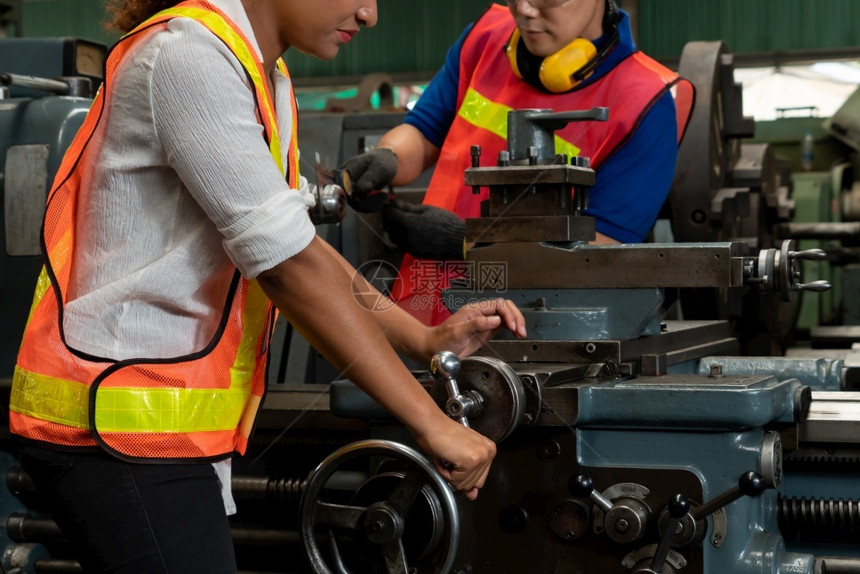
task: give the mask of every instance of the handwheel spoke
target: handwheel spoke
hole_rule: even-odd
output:
[[[387,574],[407,574],[407,563],[404,549],[400,539],[382,546],[381,549]]]
[[[321,501],[317,501],[314,508],[316,523],[343,528],[351,530],[359,530],[362,517],[367,508],[335,504]]]
[[[335,534],[331,529],[329,532],[329,543],[331,555],[334,565],[334,572],[337,574],[349,574],[349,573],[345,566],[341,557]]]
[[[405,516],[426,483],[419,473],[414,471],[408,471],[404,475],[386,501],[387,506],[389,507],[402,517],[406,517]]]
[[[366,440],[344,446],[327,457],[310,473],[301,501],[300,530],[306,554],[314,572],[330,574],[358,574],[369,571],[367,561],[374,561],[373,570],[393,574],[422,571],[437,574],[449,574],[456,555],[460,529],[457,505],[450,487],[426,458],[405,445],[384,440]],[[402,464],[404,472],[381,472],[367,480],[348,498],[338,499],[348,504],[337,504],[320,500],[329,480],[349,463],[362,457],[389,457]],[[420,521],[430,512],[433,554],[410,557],[416,564],[408,564],[403,537],[408,516],[417,504],[421,512],[416,512],[415,519]],[[361,567],[361,571],[352,569],[357,565]]]

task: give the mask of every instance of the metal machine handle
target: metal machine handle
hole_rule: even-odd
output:
[[[572,121],[606,121],[610,115],[607,107],[596,107],[589,110],[581,110],[558,112],[547,109],[535,109],[513,110],[508,112],[507,125],[507,147],[512,161],[529,159],[529,149],[533,148],[531,154],[536,158],[533,163],[547,163],[555,161],[556,157],[554,139],[554,131],[562,128]]]
[[[581,110],[557,112],[535,110],[527,111],[523,114],[523,118],[543,128],[554,131],[562,128],[571,122],[580,121],[607,121],[609,117],[609,109],[606,107],[595,107],[588,110]]]
[[[67,82],[58,80],[26,75],[8,73],[4,73],[0,75],[0,83],[4,86],[17,86],[25,88],[50,92],[59,95],[69,95],[71,88]]]
[[[794,251],[794,240],[784,240],[779,249],[775,248],[761,250],[756,258],[748,260],[745,271],[745,282],[749,284],[759,284],[768,293],[779,293],[784,301],[789,301],[791,291],[807,291],[820,292],[828,290],[831,286],[829,282],[821,280],[801,284],[801,273],[798,262],[802,260],[823,260],[828,256],[822,249],[812,249],[801,251]]]
[[[574,497],[588,497],[599,508],[604,512],[607,513],[612,509],[613,505],[608,499],[594,489],[593,481],[590,476],[580,473],[570,478],[568,484],[568,489]]]
[[[737,486],[733,487],[701,505],[693,510],[692,517],[697,521],[704,518],[743,496],[759,496],[769,487],[761,473],[750,471],[741,476]]]
[[[663,566],[667,558],[676,534],[677,527],[681,520],[686,516],[690,509],[690,503],[684,495],[680,494],[676,494],[668,503],[667,508],[669,516],[665,530],[654,555],[648,568],[637,572],[636,574],[659,574],[663,572]]]
[[[483,408],[483,400],[479,393],[472,391],[461,393],[455,378],[460,371],[461,363],[459,357],[454,353],[449,351],[443,351],[434,355],[430,364],[430,372],[436,379],[445,384],[448,396],[445,406],[446,414],[466,427],[470,427],[468,417],[473,416],[479,416]]]
[[[569,479],[568,490],[575,496],[587,496],[603,513],[602,524],[603,530],[611,541],[622,544],[628,544],[640,541],[645,536],[648,524],[651,518],[651,511],[645,501],[633,496],[620,496],[613,501],[594,489],[592,479],[584,474],[577,474]]]

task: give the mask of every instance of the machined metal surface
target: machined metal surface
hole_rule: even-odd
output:
[[[552,164],[548,165],[525,166],[516,165],[501,167],[486,167],[470,168],[465,171],[465,184],[472,186],[508,185],[513,186],[533,186],[547,184],[560,184],[594,186],[595,180],[595,172],[588,168],[583,168],[567,164]]]
[[[637,361],[644,355],[666,354],[678,357],[695,349],[703,350],[715,345],[728,352],[737,349],[737,341],[731,337],[730,326],[725,321],[666,321],[660,334],[628,340],[547,340],[543,341],[529,340],[493,340],[479,353],[491,354],[511,363],[603,363],[612,362],[618,364]],[[695,358],[707,356],[712,353],[704,353]]]
[[[708,356],[701,359],[696,372],[701,375],[709,375],[717,368],[723,374],[761,375],[770,374],[781,380],[796,379],[805,385],[828,391],[847,390],[842,388],[845,375],[845,360],[846,352],[829,356],[813,353],[782,357],[761,357],[729,356],[732,354],[721,354],[724,356]]]
[[[860,392],[841,392],[813,391],[809,413],[805,420],[801,421],[798,428],[798,434],[801,442],[815,443],[850,443],[857,444],[860,433]]]
[[[657,287],[721,287],[740,286],[744,284],[742,260],[744,246],[738,243],[690,244],[650,244],[590,246],[576,245],[569,248],[544,244],[524,244],[514,243],[476,247],[467,253],[467,260],[479,263],[508,261],[507,287],[511,289],[543,288],[548,289]]]
[[[482,218],[466,219],[465,239],[468,243],[497,242],[531,242],[540,241],[563,242],[587,242],[593,240],[595,236],[595,222],[593,218],[587,217],[574,217],[567,215],[558,215],[554,216],[525,216],[497,218]]]
[[[570,122],[577,121],[604,121],[608,119],[609,111],[606,107],[598,107],[588,110],[556,111],[549,109],[529,109],[513,110],[508,113],[507,122],[507,130],[508,150],[513,160],[526,159],[532,151],[541,159],[551,158],[555,155],[554,148],[554,131],[562,128]]]
[[[530,341],[537,343],[544,341],[574,341],[583,340],[596,342],[613,339],[627,340],[659,333],[661,329],[661,320],[666,301],[662,290],[654,288],[624,290],[592,289],[564,290],[517,290],[511,289],[499,290],[497,294],[513,301],[523,313]],[[457,307],[452,303],[463,299],[456,288],[444,292],[443,299],[450,308]],[[502,332],[498,339],[511,339],[512,335]]]

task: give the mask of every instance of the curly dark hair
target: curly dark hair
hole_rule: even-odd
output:
[[[117,30],[123,33],[129,32],[146,19],[160,11],[178,4],[179,0],[106,0],[106,8],[109,18],[106,24],[106,28]]]

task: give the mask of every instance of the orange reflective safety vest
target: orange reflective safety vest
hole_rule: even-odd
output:
[[[608,122],[573,122],[555,132],[556,153],[590,158],[591,168],[596,169],[627,141],[647,112],[669,90],[675,97],[679,144],[689,119],[694,99],[693,85],[639,51],[633,53],[596,81],[567,93],[551,93],[537,89],[514,75],[504,50],[515,26],[508,8],[493,4],[476,23],[463,42],[460,59],[457,113],[444,142],[423,202],[446,209],[464,218],[480,217],[480,202],[489,196],[486,188],[476,195],[465,185],[464,173],[471,165],[470,145],[480,145],[482,157],[494,159],[507,145],[507,113],[513,109],[587,110],[600,105],[610,109]],[[451,276],[463,272],[462,262],[445,263],[421,260],[406,254],[401,265],[399,277],[392,290],[392,298],[406,310],[428,324],[438,324],[450,315],[439,300],[440,291],[447,286]]]
[[[163,25],[172,18],[192,18],[205,26],[230,48],[247,72],[255,92],[258,119],[264,130],[273,160],[284,171],[274,105],[261,60],[243,33],[219,10],[204,0],[189,0],[157,14],[123,37],[107,56],[105,80],[84,123],[64,157],[48,199],[42,233],[44,262],[14,373],[10,405],[10,429],[15,435],[65,446],[98,446],[123,459],[219,459],[235,451],[244,452],[264,392],[268,345],[275,311],[257,283],[234,273],[217,333],[204,349],[193,354],[169,359],[138,359],[115,361],[93,357],[66,346],[61,322],[76,244],[75,221],[82,175],[89,165],[88,144],[94,132],[105,127],[101,120],[117,65],[144,30]],[[293,126],[287,171],[290,186],[296,190],[299,178],[295,102],[293,98]],[[287,74],[282,59],[277,65]]]

